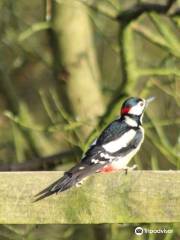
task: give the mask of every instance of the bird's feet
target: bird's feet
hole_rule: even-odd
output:
[[[137,168],[137,165],[135,163],[132,167],[128,167],[127,165],[127,167],[122,170],[124,170],[126,175],[127,175],[128,171],[132,171]]]
[[[115,168],[111,165],[107,165],[97,171],[97,173],[113,173],[118,172],[123,170],[124,171],[125,171],[126,176],[129,170],[130,171],[131,171],[135,169],[136,167],[137,169],[137,165],[133,165],[132,167],[128,167],[128,166],[124,168],[120,168],[119,170],[119,168]]]
[[[77,182],[75,186],[77,187],[81,187],[83,183],[87,180],[87,177],[85,177],[85,178],[78,182]]]

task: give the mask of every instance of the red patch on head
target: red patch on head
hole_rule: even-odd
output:
[[[131,107],[125,107],[121,109],[121,114],[127,114],[129,112],[130,108]]]

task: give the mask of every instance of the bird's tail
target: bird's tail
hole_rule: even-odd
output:
[[[36,193],[34,202],[36,202],[47,197],[56,193],[62,192],[66,190],[76,184],[77,181],[67,174],[65,172],[64,176],[59,179],[53,183],[43,190],[37,194]]]
[[[47,197],[56,193],[62,192],[70,188],[80,182],[80,181],[96,171],[96,168],[92,167],[87,167],[87,165],[80,163],[71,169],[67,172],[65,172],[64,176],[59,179],[43,190],[34,196],[35,198],[33,202],[36,202]]]

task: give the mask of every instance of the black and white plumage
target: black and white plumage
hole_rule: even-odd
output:
[[[142,125],[142,119],[144,111],[149,102],[153,100],[153,98],[146,99],[136,98],[128,98],[123,104],[121,110],[121,115],[119,119],[115,120],[106,127],[101,134],[98,139],[94,141],[94,142],[87,151],[79,163],[66,172],[65,172],[63,177],[62,177],[42,191],[35,196],[36,197],[35,201],[37,201],[56,193],[62,192],[78,184],[87,177],[97,172],[110,172],[119,170],[123,169],[127,169],[127,165],[132,158],[138,151],[143,141],[144,137],[144,131]]]

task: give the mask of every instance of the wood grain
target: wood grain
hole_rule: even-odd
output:
[[[55,195],[36,203],[32,203],[33,196],[41,190],[61,176],[64,172],[0,172],[0,224],[30,224],[65,223],[71,224],[112,223],[164,222],[180,222],[180,171],[133,171],[125,175],[124,173],[106,174],[97,174],[89,178],[81,188],[73,188],[58,195]]]

